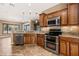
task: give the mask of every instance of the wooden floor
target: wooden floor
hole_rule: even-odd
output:
[[[56,56],[56,55],[40,47],[36,45],[31,45],[17,46],[13,46],[11,43],[11,38],[9,37],[7,38],[0,38],[0,56]]]

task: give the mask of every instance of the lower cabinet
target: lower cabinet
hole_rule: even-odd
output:
[[[45,45],[45,35],[43,34],[39,34],[27,33],[28,34],[24,34],[24,43],[27,44],[37,44],[39,46],[44,47]]]
[[[24,43],[27,44],[36,44],[37,43],[36,40],[36,34],[30,34],[28,33],[24,35]]]
[[[70,55],[73,56],[78,56],[79,55],[79,51],[78,44],[76,43],[70,43]]]
[[[43,34],[37,34],[37,45],[43,47],[44,49],[45,43],[45,35]]]
[[[30,44],[30,34],[24,34],[24,43],[26,44]]]
[[[71,56],[79,56],[79,39],[75,38],[65,37],[60,37],[60,55]]]
[[[66,55],[66,42],[62,40],[61,42],[60,40],[60,53],[64,55]]]
[[[32,44],[36,44],[37,43],[36,34],[30,34],[30,43]]]

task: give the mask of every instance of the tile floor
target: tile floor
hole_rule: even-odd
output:
[[[11,45],[11,38],[10,37],[8,38],[3,38],[1,39],[0,37],[0,56],[57,56],[57,55],[50,52],[40,47],[41,46],[33,45],[31,43],[31,45],[17,46],[15,46]]]

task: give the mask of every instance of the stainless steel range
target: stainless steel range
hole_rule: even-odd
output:
[[[46,35],[45,39],[46,37],[45,42],[45,48],[48,50],[53,52],[57,54],[59,53],[59,35],[61,35],[61,30],[59,29],[50,29],[48,34],[47,32]]]

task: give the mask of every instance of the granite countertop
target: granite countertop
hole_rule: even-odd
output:
[[[30,31],[28,32],[13,32],[16,34],[20,34],[18,33],[23,34],[29,33],[34,34],[44,34],[46,33],[39,31],[41,32],[31,31],[33,32]]]
[[[43,32],[36,32],[36,34],[46,34]]]
[[[79,36],[67,34],[63,34],[59,36],[66,37],[77,38],[79,39]]]

